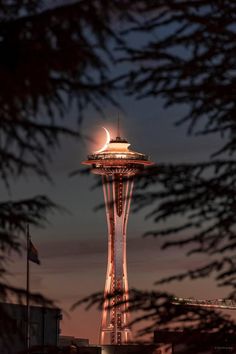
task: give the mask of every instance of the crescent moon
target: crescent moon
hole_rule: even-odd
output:
[[[96,153],[100,153],[104,151],[107,147],[109,143],[111,138],[110,139],[110,134],[108,130],[104,127],[101,127],[105,130],[106,134],[106,142],[102,148],[99,150],[94,152]]]

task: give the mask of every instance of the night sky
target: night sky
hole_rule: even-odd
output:
[[[114,133],[116,129],[117,110],[112,107],[104,107],[106,121],[98,113],[87,109],[82,126],[82,132],[93,137],[99,136],[101,140],[97,145],[85,140],[71,141],[67,139],[63,140],[60,148],[54,154],[53,163],[49,163],[49,170],[53,179],[53,183],[41,180],[37,177],[31,176],[13,181],[10,195],[3,186],[1,191],[2,199],[11,199],[26,198],[38,194],[45,194],[68,210],[63,213],[55,213],[49,217],[49,224],[43,229],[31,229],[32,240],[38,250],[42,265],[31,264],[31,291],[40,292],[55,301],[63,310],[62,334],[88,338],[93,343],[97,343],[101,313],[96,310],[85,311],[83,307],[71,312],[70,307],[80,298],[96,291],[103,290],[105,279],[107,243],[107,231],[105,214],[104,210],[94,212],[94,207],[103,201],[102,189],[91,189],[94,182],[94,176],[81,176],[69,177],[70,172],[81,167],[81,163],[86,157],[88,153],[101,147],[105,136],[101,126],[109,127]],[[209,137],[203,138],[186,136],[186,127],[175,128],[174,122],[181,118],[186,108],[180,107],[163,110],[163,101],[155,99],[146,99],[142,101],[137,101],[130,97],[123,97],[118,98],[124,110],[120,115],[122,136],[126,138],[135,150],[148,154],[155,163],[164,162],[184,162],[205,159],[219,146],[220,140],[215,137]],[[160,241],[149,238],[142,238],[142,233],[155,227],[150,220],[144,220],[147,210],[130,215],[127,234],[128,242],[127,246],[129,286],[141,289],[152,289],[155,281],[161,277],[204,264],[208,260],[197,256],[186,258],[183,249],[171,249],[164,251],[160,251]],[[169,290],[177,295],[186,297],[193,296],[201,298],[218,298],[224,296],[227,289],[216,288],[213,281],[208,279],[201,281],[176,283],[160,288],[162,290]],[[25,286],[25,254],[12,260],[10,281],[16,285]],[[67,120],[73,124],[76,120],[76,113],[72,108],[68,113]]]

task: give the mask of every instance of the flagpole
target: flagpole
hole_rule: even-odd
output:
[[[27,354],[29,353],[30,345],[30,298],[29,294],[30,290],[30,271],[29,258],[30,240],[29,226],[27,223],[27,264],[26,268],[27,268],[26,287],[26,293],[27,291],[26,298],[26,305],[27,317],[26,326],[27,324],[26,331],[26,342]]]

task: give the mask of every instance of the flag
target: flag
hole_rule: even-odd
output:
[[[37,250],[31,241],[31,239],[29,242],[28,257],[29,260],[39,265],[40,265],[41,262],[40,261],[38,256],[38,252]]]

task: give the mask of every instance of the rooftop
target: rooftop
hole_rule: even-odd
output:
[[[130,148],[130,145],[127,140],[120,137],[116,137],[116,139],[111,139],[107,145],[105,146],[104,150],[88,155],[88,159],[87,164],[90,164],[89,161],[108,160],[122,160],[125,162],[124,160],[141,161],[147,161],[147,163],[149,159],[147,155],[134,151]]]

